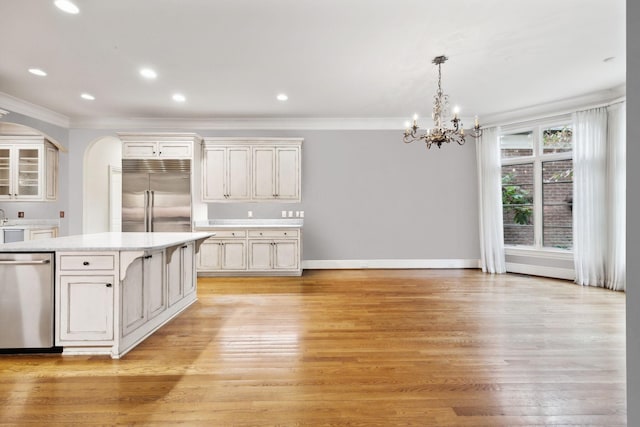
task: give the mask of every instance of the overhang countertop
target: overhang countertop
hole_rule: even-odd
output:
[[[302,228],[304,219],[292,218],[270,219],[259,219],[249,218],[247,219],[213,219],[195,222],[195,228],[200,230],[204,229],[245,228]]]
[[[85,234],[37,240],[0,244],[0,253],[21,252],[47,252],[70,251],[133,251],[161,249],[214,236],[216,233],[201,232],[189,233],[170,232],[162,233],[127,232],[110,232],[108,233]]]

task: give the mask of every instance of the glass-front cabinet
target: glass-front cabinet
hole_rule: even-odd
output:
[[[57,149],[42,137],[12,137],[0,136],[0,201],[34,201],[55,200],[57,195]]]

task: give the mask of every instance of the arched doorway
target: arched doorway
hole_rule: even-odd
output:
[[[85,151],[83,163],[83,233],[95,233],[111,231],[118,231],[120,201],[119,176],[122,154],[121,141],[117,137],[107,136],[94,140]]]

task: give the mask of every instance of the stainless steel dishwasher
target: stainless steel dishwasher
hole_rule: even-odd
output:
[[[36,349],[43,350],[54,348],[54,266],[52,253],[0,253],[0,350]]]

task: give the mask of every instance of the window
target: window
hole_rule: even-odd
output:
[[[552,248],[568,250],[572,249],[572,209],[573,181],[572,148],[573,133],[569,118],[565,117],[561,123],[541,124],[524,128],[504,131],[500,138],[500,144],[502,160],[502,187],[504,243],[509,246],[523,246],[535,248]]]

